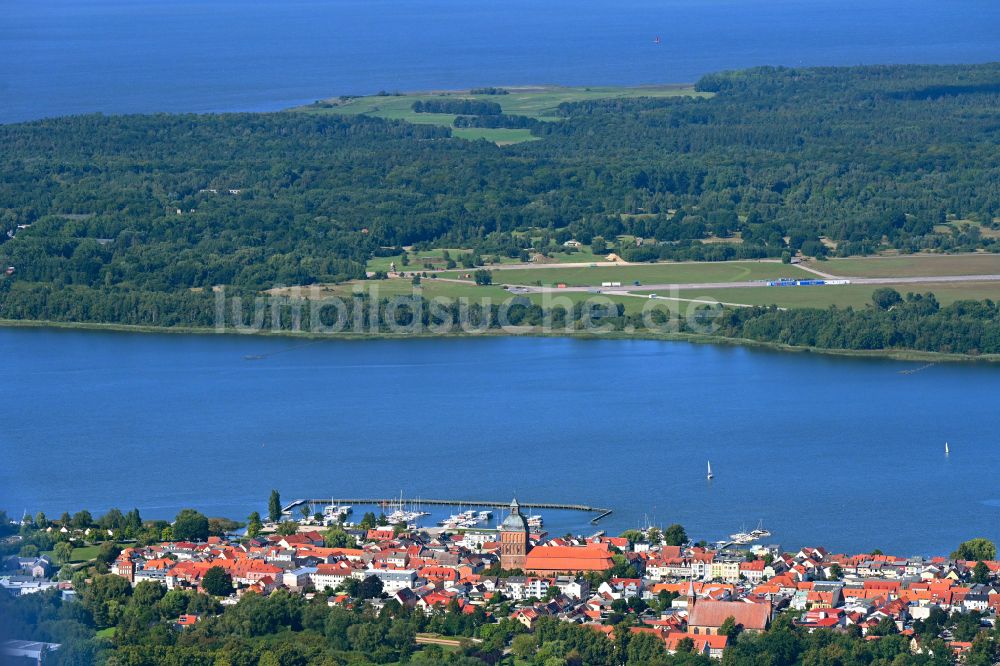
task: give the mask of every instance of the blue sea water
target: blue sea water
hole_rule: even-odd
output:
[[[1000,539],[998,374],[994,367],[942,364],[911,376],[897,373],[906,364],[675,343],[522,339],[326,342],[248,363],[243,355],[288,349],[290,341],[219,336],[195,337],[0,329],[0,507],[13,513],[137,506],[148,517],[170,517],[183,505],[237,518],[262,507],[272,486],[287,498],[355,494],[449,496],[577,502],[613,507],[615,513],[602,526],[613,532],[644,523],[682,522],[696,538],[716,539],[763,519],[781,544],[821,543],[832,548],[939,554],[973,535]],[[454,0],[289,0],[281,3],[246,0],[9,0],[0,17],[0,123],[84,112],[274,110],[336,94],[527,84],[601,85],[688,82],[707,72],[760,65],[824,65],[981,62],[1000,59],[1000,4],[990,0],[669,0],[477,3]],[[578,515],[545,515],[552,532],[594,530]],[[703,476],[710,458],[717,478],[709,485]]]
[[[590,85],[690,82],[707,72],[760,65],[848,65],[864,63],[970,63],[1000,59],[1000,4],[992,0],[632,0],[509,0],[503,3],[450,0],[6,0],[0,21],[0,123],[83,112],[194,112],[240,110],[274,110],[336,94],[370,94],[383,89],[405,91],[493,85],[542,84]]]
[[[0,507],[12,513],[138,507],[145,517],[171,517],[183,506],[238,518],[265,508],[269,490],[277,487],[284,497],[405,496],[586,503],[615,510],[601,526],[613,533],[645,523],[683,523],[695,538],[716,539],[763,521],[782,546],[821,544],[837,550],[883,550],[900,554],[945,554],[966,537],[1000,538],[998,372],[989,365],[940,364],[909,376],[898,371],[920,364],[654,341],[511,338],[324,342],[294,349],[295,340],[223,336],[137,335],[79,331],[0,329]],[[553,534],[594,532],[583,515],[542,512]],[[709,484],[704,475],[708,459],[717,478]],[[277,352],[251,362],[243,356]]]

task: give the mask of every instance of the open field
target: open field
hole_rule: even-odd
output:
[[[592,262],[604,262],[609,252],[594,254],[590,246],[581,246],[576,252],[566,253],[561,252],[551,253],[549,257],[533,262],[542,267],[549,264]]]
[[[323,101],[336,105],[328,108],[310,105],[293,109],[299,111],[326,113],[369,114],[387,118],[402,119],[413,122],[431,122],[420,117],[437,116],[451,124],[455,116],[447,114],[419,114],[412,111],[413,102],[440,99],[465,99],[494,102],[500,105],[504,114],[521,115],[543,120],[558,119],[558,106],[562,103],[601,99],[692,96],[710,97],[711,93],[697,93],[691,85],[665,85],[660,86],[626,87],[572,87],[550,86],[507,88],[509,94],[501,95],[470,94],[464,91],[420,92],[401,95],[355,97],[340,103],[339,98],[332,98]]]
[[[443,255],[445,251],[449,252],[452,259],[458,261],[461,255],[474,253],[472,249],[448,248],[438,248],[434,249],[417,251],[415,250],[408,252],[410,265],[402,266],[402,254],[385,257],[374,257],[368,260],[365,268],[369,271],[388,271],[391,263],[395,263],[396,269],[407,273],[414,272],[437,272],[445,270],[446,262]],[[484,254],[481,257],[487,268],[498,265],[513,264],[521,263],[519,259],[503,256]],[[425,268],[425,263],[431,264],[434,268]],[[461,268],[449,269],[455,272]],[[467,271],[476,269],[465,269]]]
[[[441,267],[434,270],[443,270],[445,261],[443,257],[445,250],[456,261],[460,255],[472,253],[472,249],[452,248],[437,248],[428,250],[413,250],[408,253],[410,263],[407,267],[402,265],[402,254],[384,257],[371,257],[366,264],[366,271],[389,271],[390,264],[394,262],[397,269],[405,272],[430,270],[423,267],[425,260],[435,265],[441,263]]]
[[[97,555],[99,551],[99,546],[95,545],[90,546],[78,547],[73,549],[70,561],[71,564],[86,562],[94,559]],[[54,551],[43,551],[41,554],[49,556],[50,559],[54,558]]]
[[[531,268],[494,273],[494,281],[509,284],[536,284],[551,285],[563,283],[569,286],[600,286],[603,281],[620,281],[623,287],[631,285],[635,282],[658,284],[670,283],[729,282],[772,279],[783,277],[806,279],[817,277],[794,266],[771,262],[708,262],[704,263],[678,263],[636,264],[607,267],[560,267]],[[457,271],[439,274],[443,277],[458,277]]]
[[[473,284],[428,278],[422,280],[419,293],[426,298],[467,299],[471,304],[489,299],[492,304],[499,304],[514,297],[523,297],[535,304],[547,307],[559,306],[568,307],[596,296],[603,303],[611,302],[624,304],[627,312],[640,312],[646,303],[643,299],[629,296],[615,296],[597,295],[584,292],[574,292],[543,294],[539,293],[519,294],[510,292],[499,286],[477,286]],[[393,278],[395,279],[354,281],[333,285],[317,285],[315,290],[304,286],[299,294],[306,298],[318,298],[337,297],[348,299],[355,293],[366,293],[377,299],[412,295],[416,292],[409,278]],[[268,292],[277,295],[290,295],[294,293],[292,287]],[[672,302],[662,301],[658,307],[669,309],[678,307]]]
[[[443,252],[447,249],[453,259],[458,260],[460,255],[471,253],[470,249],[438,248],[424,251],[413,251],[409,253],[409,266],[402,266],[402,254],[385,257],[372,257],[367,261],[366,271],[388,271],[391,263],[395,263],[397,270],[408,272],[441,271],[445,270],[444,265]],[[556,252],[545,258],[534,261],[537,266],[542,267],[567,263],[589,263],[606,261],[607,253],[595,255],[587,245],[571,253]],[[485,268],[522,263],[519,259],[501,255],[482,255],[481,257],[486,263]],[[424,259],[428,259],[436,268],[430,269],[424,267]],[[473,269],[456,269],[450,269],[449,273],[461,272],[466,273]]]
[[[681,290],[676,295],[682,298],[712,298],[721,302],[741,303],[751,305],[774,305],[787,308],[826,308],[832,305],[840,307],[852,306],[856,308],[871,304],[871,296],[875,289],[891,286],[904,295],[909,292],[922,293],[932,292],[943,306],[964,299],[981,300],[989,298],[995,300],[1000,299],[1000,287],[999,283],[972,282],[967,283],[935,283],[884,285],[841,285],[806,287],[752,287],[746,288]],[[659,295],[674,295],[657,291]]]
[[[918,277],[942,275],[959,275],[1000,274],[1000,254],[966,254],[960,255],[923,254],[892,257],[860,257],[836,258],[821,262],[809,262],[809,266],[821,271],[839,276],[850,277]]]
[[[354,293],[365,293],[375,298],[389,298],[415,294],[415,289],[410,278],[396,278],[384,280],[359,280],[336,284],[317,285],[313,287],[302,287],[300,293],[302,297],[311,298],[316,297],[320,298],[333,297],[350,298]],[[475,300],[490,298],[497,304],[511,295],[500,286],[477,286],[471,283],[435,280],[430,278],[421,280],[420,291],[425,298],[443,297],[448,298],[467,298]],[[295,293],[291,287],[277,290],[271,290],[267,293],[286,295]]]
[[[558,105],[562,103],[598,99],[640,97],[709,96],[711,94],[695,92],[692,86],[680,85],[633,87],[567,87],[549,86],[508,88],[510,94],[502,95],[471,94],[463,91],[413,93],[401,95],[386,95],[359,97],[343,100],[336,98],[325,100],[320,104],[298,107],[292,111],[315,113],[364,114],[422,124],[432,124],[453,127],[455,114],[417,113],[412,110],[413,102],[446,98],[479,100],[498,103],[505,114],[528,116],[539,120],[558,121]],[[485,139],[501,145],[536,140],[527,129],[453,128],[453,136],[470,140]]]

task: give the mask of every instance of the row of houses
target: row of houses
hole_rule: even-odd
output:
[[[428,613],[457,608],[464,613],[484,612],[490,618],[500,608],[510,609],[509,616],[531,630],[543,616],[586,626],[612,637],[624,607],[637,615],[637,624],[628,630],[660,637],[666,650],[690,649],[719,658],[731,638],[722,629],[728,622],[744,632],[766,631],[776,612],[791,612],[797,624],[807,630],[858,627],[866,634],[888,619],[904,634],[936,607],[946,612],[982,613],[984,627],[994,623],[1000,605],[999,562],[986,562],[987,579],[978,563],[944,558],[901,558],[889,556],[832,554],[819,547],[784,553],[778,546],[761,546],[745,551],[631,542],[621,537],[553,538],[530,532],[522,552],[516,552],[517,541],[496,532],[474,530],[456,534],[438,530],[396,533],[389,528],[350,532],[356,541],[351,547],[326,547],[321,533],[307,530],[293,535],[231,541],[213,537],[202,543],[170,542],[124,550],[111,569],[135,584],[148,579],[166,586],[199,589],[206,571],[217,566],[229,573],[237,589],[229,603],[246,593],[268,594],[281,587],[306,595],[325,594],[330,604],[356,604],[345,592],[349,581],[379,580],[383,596],[366,603],[384,604],[388,598]],[[524,568],[515,573],[498,569],[505,557],[514,557]],[[626,575],[611,575],[612,568]]]

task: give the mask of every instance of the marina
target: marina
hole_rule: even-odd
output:
[[[317,499],[297,499],[284,506],[282,512],[287,515],[300,506],[324,506],[323,516],[332,515],[330,507],[349,508],[353,505],[375,506],[392,509],[393,513],[386,516],[391,523],[402,523],[409,524],[419,517],[427,517],[430,513],[419,511],[405,510],[403,506],[446,506],[502,509],[508,506],[510,502],[473,500],[431,499],[422,498],[410,499],[400,498],[339,498]],[[602,519],[613,513],[613,509],[579,504],[544,502],[520,502],[520,506],[527,508],[577,511],[598,514],[589,521],[595,525]],[[474,527],[492,519],[492,511],[468,509],[452,515],[440,523],[444,527]],[[541,528],[543,524],[542,515],[532,515],[527,518],[530,527]]]

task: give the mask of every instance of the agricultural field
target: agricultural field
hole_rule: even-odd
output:
[[[446,98],[496,102],[505,114],[525,116],[544,121],[558,121],[557,109],[560,103],[597,99],[644,97],[711,96],[711,93],[698,93],[690,86],[669,85],[630,88],[626,87],[562,87],[554,86],[507,88],[510,94],[502,95],[472,94],[462,91],[367,96],[346,99],[334,98],[323,100],[318,104],[298,107],[292,111],[312,113],[363,114],[421,124],[432,124],[452,127],[456,116],[443,113],[416,113],[411,109],[414,102]],[[518,143],[537,139],[526,129],[453,128],[453,136],[470,140],[485,139],[501,145]]]
[[[807,287],[750,287],[746,288],[681,290],[675,294],[655,292],[664,296],[676,296],[682,298],[710,298],[723,302],[757,305],[774,305],[787,308],[827,308],[831,306],[860,308],[870,304],[873,290],[883,287],[892,287],[905,296],[908,292],[919,293],[932,292],[943,306],[964,299],[980,300],[1000,298],[1000,283],[970,282],[965,283],[932,283],[885,285],[834,285]]]
[[[964,254],[958,255],[928,254],[887,257],[859,257],[837,258],[821,262],[810,262],[809,266],[829,274],[845,277],[913,277],[959,275],[1000,274],[1000,254]]]
[[[563,283],[569,286],[600,286],[603,281],[617,281],[628,287],[637,281],[643,284],[675,284],[710,282],[729,282],[774,279],[781,277],[808,279],[818,277],[794,266],[773,262],[706,262],[702,263],[679,263],[633,264],[619,266],[526,268],[496,271],[493,282],[530,285],[534,284],[551,285]],[[443,277],[458,277],[456,271],[439,274]]]

